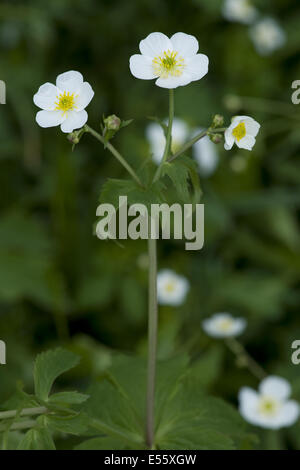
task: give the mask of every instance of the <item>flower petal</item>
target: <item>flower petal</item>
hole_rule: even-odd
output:
[[[186,73],[187,73],[191,76],[193,81],[201,79],[204,76],[208,73],[208,70],[209,60],[207,56],[203,54],[198,54],[194,56],[189,58],[185,60],[186,68]]]
[[[74,129],[78,129],[80,128],[87,122],[88,116],[87,111],[83,110],[78,112],[73,111],[68,113],[66,120],[62,123],[61,128],[62,132],[67,133],[73,132]]]
[[[225,139],[225,141],[224,148],[227,150],[231,150],[232,146],[233,148],[234,140],[234,136],[232,135],[232,131],[235,124],[231,124],[225,131],[224,135]]]
[[[169,50],[173,50],[172,43],[168,37],[162,33],[155,32],[148,35],[145,39],[140,42],[139,47],[141,54],[145,55],[149,57],[153,58],[159,55],[163,52]]]
[[[52,111],[42,110],[44,111],[39,111],[36,115],[36,121],[38,125],[44,128],[53,127],[60,125],[65,119],[65,115],[60,111]]]
[[[261,127],[259,123],[252,118],[250,117],[249,116],[245,122],[246,130],[247,134],[251,135],[254,137],[256,137],[259,131],[260,127]]]
[[[54,85],[50,83],[47,82],[41,86],[40,87],[37,93],[34,95],[33,100],[35,105],[44,110],[53,111],[55,108],[55,102],[59,93],[59,92],[58,88]]]
[[[275,397],[280,400],[283,400],[289,397],[291,393],[291,387],[288,381],[280,377],[276,376],[269,376],[262,381],[259,386],[259,391],[264,395],[268,396]]]
[[[136,54],[132,56],[131,55],[129,64],[132,75],[140,79],[152,79],[157,77],[153,70],[152,63],[152,59],[148,57],[138,54]]]
[[[166,78],[160,77],[155,82],[157,86],[164,88],[173,89],[178,87],[179,86],[183,86],[188,84],[192,81],[193,81],[190,75],[184,72],[183,74],[177,77],[175,76],[170,76]]]
[[[239,141],[236,140],[237,147],[248,150],[252,150],[253,146],[254,146],[256,141],[254,137],[250,135],[247,135],[244,137]]]
[[[190,35],[181,32],[177,32],[179,33],[174,34],[170,39],[172,43],[174,51],[178,52],[179,54],[185,58],[187,58],[193,56],[198,53],[199,46],[198,41],[194,36]]]
[[[252,424],[258,424],[260,419],[258,412],[258,406],[259,396],[257,392],[252,389],[248,387],[241,387],[238,397],[239,401],[239,409],[240,413],[245,420]]]
[[[81,73],[76,71],[69,71],[58,75],[58,76],[56,80],[56,85],[62,92],[66,91],[72,93],[78,92],[83,82],[83,77]]]
[[[79,93],[79,95],[76,100],[76,111],[80,111],[87,107],[90,102],[94,96],[94,92],[91,86],[88,82],[84,82],[81,87]]]
[[[282,407],[280,411],[280,415],[278,417],[278,424],[282,427],[287,427],[292,425],[297,421],[299,417],[300,411],[299,403],[293,400],[288,400]]]

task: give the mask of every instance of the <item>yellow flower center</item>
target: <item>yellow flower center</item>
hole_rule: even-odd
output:
[[[68,113],[67,112],[76,108],[75,103],[75,97],[76,99],[75,93],[70,94],[70,93],[65,91],[56,97],[58,101],[54,103],[56,104],[55,110],[60,110],[64,113]]]
[[[168,282],[165,287],[166,291],[169,293],[171,293],[175,291],[175,283],[173,282]]]
[[[240,141],[244,136],[245,138],[246,132],[245,122],[241,122],[233,129],[232,134],[235,137],[237,141]]]
[[[260,413],[268,417],[276,415],[278,411],[279,405],[278,401],[271,397],[262,397],[260,400],[258,408]]]
[[[230,319],[224,319],[219,322],[219,329],[223,331],[227,331],[231,329],[233,325],[233,321]]]
[[[178,56],[178,52],[167,50],[162,55],[158,56],[153,59],[152,64],[154,71],[156,75],[163,78],[167,78],[170,76],[177,77],[182,75],[184,67],[184,59],[180,56]]]

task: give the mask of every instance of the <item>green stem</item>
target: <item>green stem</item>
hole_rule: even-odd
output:
[[[110,142],[106,142],[103,136],[87,125],[84,128],[86,132],[90,133],[90,134],[103,144],[122,165],[132,177],[139,185],[143,187],[143,185],[140,179],[134,170],[120,153]]]
[[[21,411],[19,415],[20,417],[27,416],[32,416],[47,413],[48,409],[45,407],[36,407],[32,408],[25,408]],[[0,412],[0,420],[3,419],[8,419],[13,418],[18,415],[18,410],[12,410],[8,411]]]
[[[148,359],[147,382],[147,405],[146,428],[146,441],[147,445],[150,449],[153,447],[154,439],[154,425],[155,397],[155,387],[156,365],[157,339],[158,307],[157,309],[157,250],[156,239],[152,239],[150,233],[148,241],[149,265],[149,286],[148,321]]]
[[[9,430],[11,431],[16,430],[20,430],[30,428],[35,426],[36,425],[36,421],[34,420],[24,420],[26,421],[22,421],[14,423],[10,426]],[[4,426],[0,426],[0,432],[5,431],[6,431],[7,426],[3,425]]]
[[[214,130],[209,129],[202,131],[189,141],[185,144],[183,146],[181,149],[168,159],[168,162],[171,162],[184,153],[190,148],[198,141],[203,138],[209,133],[211,134],[224,132],[227,128],[221,128],[217,129],[212,129]]]
[[[264,379],[267,375],[263,368],[251,357],[242,344],[234,338],[229,338],[225,341],[230,350],[237,356],[238,360],[240,360],[241,364],[246,366],[253,374],[256,377],[260,380]]]
[[[162,167],[165,162],[170,154],[172,138],[172,129],[174,117],[174,90],[170,88],[169,93],[169,117],[167,133],[166,139],[166,143],[163,156],[159,166],[155,174],[153,182],[157,181],[161,175]]]

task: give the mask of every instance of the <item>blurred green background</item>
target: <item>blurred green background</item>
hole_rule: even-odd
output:
[[[28,1],[2,0],[0,6],[0,78],[7,83],[7,105],[0,105],[0,338],[7,343],[7,366],[1,366],[0,401],[7,399],[14,390],[17,380],[23,380],[29,390],[32,386],[32,361],[38,351],[63,343],[83,355],[82,367],[76,370],[70,379],[84,385],[90,374],[97,374],[109,364],[112,350],[145,353],[147,320],[147,260],[145,243],[128,241],[121,247],[113,242],[100,241],[92,234],[101,185],[110,177],[120,178],[126,175],[111,155],[86,135],[72,154],[70,144],[58,128],[43,130],[35,122],[36,109],[32,101],[33,95],[44,81],[54,82],[58,74],[71,69],[79,70],[95,89],[95,97],[88,108],[90,125],[98,130],[102,114],[116,114],[125,119],[134,118],[134,122],[114,139],[114,143],[137,169],[149,155],[149,147],[145,138],[146,116],[157,116],[162,119],[167,115],[168,93],[150,81],[137,80],[129,73],[129,56],[138,52],[138,43],[152,31],[161,31],[168,35],[182,31],[198,37],[201,52],[210,56],[209,74],[202,80],[175,90],[176,115],[193,127],[208,126],[214,113],[224,114],[228,123],[233,114],[250,114],[263,125],[253,152],[234,150],[228,153],[219,145],[220,163],[212,177],[201,180],[206,213],[205,246],[201,252],[185,252],[183,242],[159,242],[159,267],[172,269],[188,278],[192,285],[188,298],[181,308],[160,308],[159,355],[164,358],[184,350],[199,361],[203,384],[215,394],[237,404],[237,391],[244,385],[257,386],[257,380],[246,371],[234,366],[232,355],[219,343],[206,337],[201,328],[201,320],[218,311],[226,311],[247,318],[249,325],[243,339],[248,350],[267,371],[284,376],[293,382],[295,398],[300,399],[300,368],[291,364],[291,342],[300,338],[300,245],[299,222],[300,192],[300,109],[291,103],[291,82],[300,78],[300,9],[298,0],[263,0],[254,2],[262,15],[277,17],[288,38],[285,45],[268,56],[259,55],[250,39],[248,25],[223,19],[221,0],[113,0],[74,0]],[[300,424],[285,432],[284,441],[275,443],[277,447],[300,448]]]

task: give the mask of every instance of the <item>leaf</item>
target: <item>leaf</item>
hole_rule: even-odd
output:
[[[87,400],[89,397],[88,395],[82,394],[75,391],[71,391],[67,392],[62,392],[50,395],[49,402],[57,404],[80,404]]]
[[[42,427],[28,430],[18,445],[17,450],[55,450],[56,448],[50,431],[47,427]],[[39,422],[42,423],[42,421]]]
[[[128,180],[108,179],[106,183],[103,185],[100,197],[100,203],[111,203],[117,210],[119,207],[119,196],[127,196],[127,202],[128,206],[139,203],[144,205],[150,210],[151,204],[164,202],[162,193],[163,185],[159,181],[149,188],[142,188],[133,180]]]
[[[189,158],[185,156],[180,156],[173,161],[164,163],[162,169],[162,176],[168,176],[171,180],[174,186],[177,191],[178,196],[181,201],[187,203],[199,203],[201,194],[199,178],[197,170],[197,166],[196,162]],[[192,188],[189,187],[192,185]]]
[[[126,447],[122,441],[114,438],[108,437],[99,437],[90,439],[87,440],[82,442],[82,443],[75,447],[75,450],[122,450]]]
[[[58,376],[76,366],[79,362],[79,356],[61,348],[45,352],[38,355],[35,362],[34,369],[34,380],[36,397],[44,401],[48,401],[48,397],[53,383]]]
[[[47,425],[52,431],[58,432],[76,435],[85,435],[89,429],[89,424],[90,418],[83,413],[80,413],[73,416],[64,416],[66,417],[61,416],[49,415],[45,416]]]

